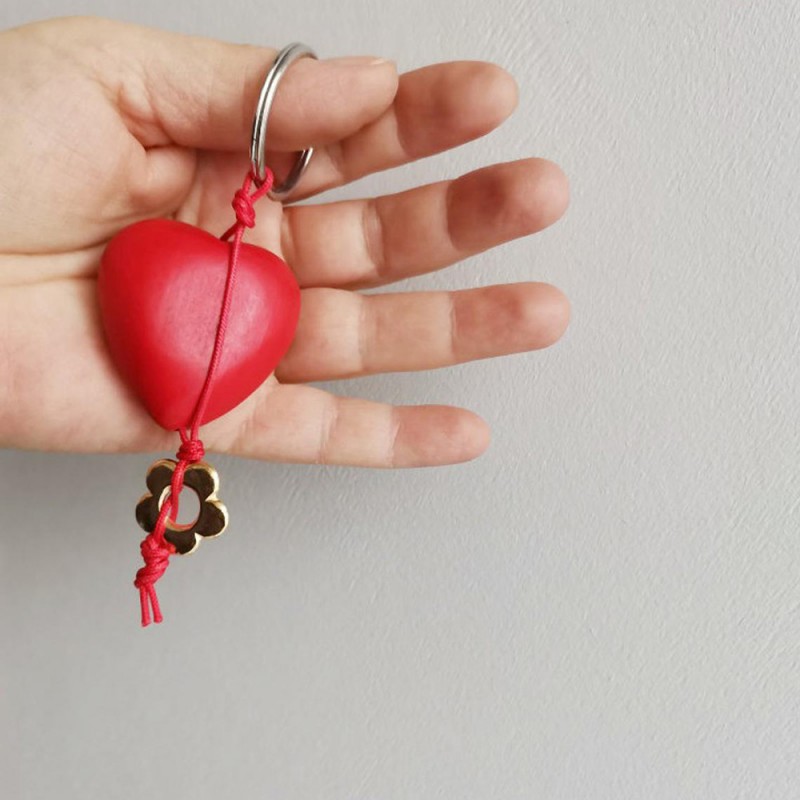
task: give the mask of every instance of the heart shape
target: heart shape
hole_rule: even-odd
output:
[[[156,219],[140,222],[123,229],[108,244],[102,258],[98,280],[99,302],[108,348],[124,380],[141,399],[150,414],[163,427],[171,431],[188,426],[206,378],[217,329],[228,269],[230,244],[194,226],[172,220]],[[294,337],[300,310],[300,291],[292,270],[278,256],[264,249],[244,243],[241,247],[222,355],[201,425],[217,418],[236,407],[267,379],[288,349]]]

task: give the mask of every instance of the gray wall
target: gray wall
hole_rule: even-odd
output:
[[[396,189],[464,171],[494,160],[539,154],[560,162],[572,180],[572,206],[561,224],[537,236],[412,283],[414,287],[457,287],[535,278],[559,284],[573,300],[573,323],[565,339],[550,351],[418,375],[395,375],[332,387],[399,402],[454,402],[480,412],[494,427],[488,454],[468,465],[397,473],[260,464],[217,457],[236,530],[190,563],[173,566],[161,592],[169,617],[159,629],[139,630],[131,574],[139,556],[131,509],[152,456],[76,457],[9,452],[1,454],[2,777],[10,798],[184,798],[572,800],[789,799],[800,792],[798,677],[800,626],[797,399],[800,388],[798,248],[799,174],[798,15],[792,2],[581,0],[231,2],[3,0],[2,25],[69,12],[93,12],[193,32],[278,45],[300,37],[324,54],[373,53],[397,59],[401,69],[453,58],[486,58],[508,66],[521,84],[521,106],[512,120],[485,141],[361,184],[347,193]]]

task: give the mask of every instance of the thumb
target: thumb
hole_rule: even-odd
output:
[[[134,132],[146,147],[169,142],[193,148],[245,151],[249,148],[252,122],[259,93],[277,51],[271,48],[229,43],[103,20],[92,20],[108,30],[103,34],[116,52],[124,52],[127,58],[102,67],[116,74],[120,90],[117,96],[139,106],[121,110],[136,123]],[[321,60],[302,58],[292,63],[280,83],[270,117],[268,147],[272,150],[291,150],[338,141],[380,115],[393,101],[398,85],[396,66],[388,60],[368,56]]]

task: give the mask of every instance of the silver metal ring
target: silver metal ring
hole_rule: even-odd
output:
[[[266,77],[259,97],[253,122],[251,137],[250,158],[253,175],[257,184],[261,185],[266,177],[266,142],[269,116],[280,80],[291,63],[302,57],[318,58],[315,52],[309,47],[301,43],[292,43],[279,52]],[[308,148],[299,153],[298,158],[287,176],[280,185],[274,185],[268,193],[269,198],[278,199],[291,191],[298,182],[313,155],[313,148]]]

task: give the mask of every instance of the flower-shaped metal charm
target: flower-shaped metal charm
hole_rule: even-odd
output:
[[[200,461],[187,466],[184,477],[184,485],[195,491],[200,503],[200,509],[196,520],[190,524],[180,524],[168,519],[165,527],[164,538],[173,545],[179,554],[187,554],[194,551],[202,539],[216,537],[224,531],[228,523],[228,513],[226,507],[217,498],[219,480],[217,472],[207,463]],[[178,462],[171,459],[162,459],[155,462],[148,470],[146,484],[149,491],[141,498],[136,507],[136,518],[139,525],[148,533],[154,530],[162,505],[169,494],[174,471]]]

